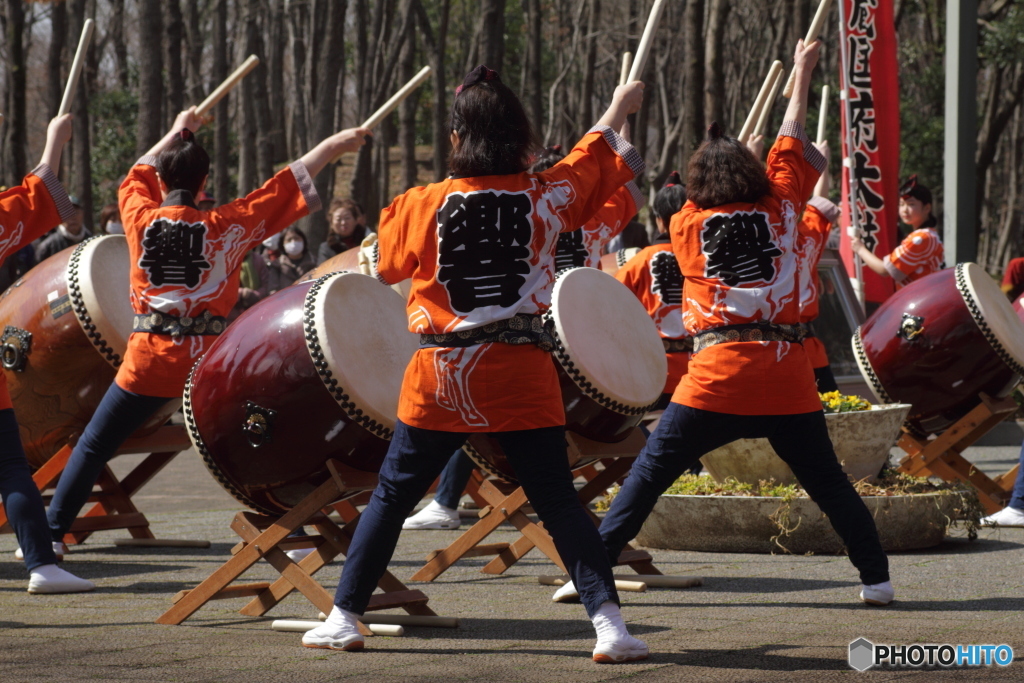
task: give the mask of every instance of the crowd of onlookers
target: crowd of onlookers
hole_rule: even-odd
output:
[[[309,248],[305,233],[298,226],[292,226],[268,239],[247,254],[241,270],[238,302],[231,315],[232,319],[262,299],[291,284],[328,259],[350,248],[360,245],[368,233],[365,214],[360,205],[352,200],[335,197],[328,208],[329,234],[314,255]],[[84,224],[84,209],[76,196],[70,196],[71,202],[75,209],[73,216],[33,243],[16,252],[0,266],[0,293],[35,266],[51,256],[79,243],[93,234]],[[97,234],[124,234],[117,203],[102,207],[96,229]],[[204,191],[196,198],[199,210],[213,210],[217,204],[213,196]]]

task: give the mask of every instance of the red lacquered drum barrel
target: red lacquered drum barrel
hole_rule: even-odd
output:
[[[194,367],[185,391],[185,418],[194,446],[216,479],[238,500],[259,511],[274,515],[286,511],[330,477],[325,462],[332,457],[357,470],[378,472],[395,426],[398,400],[405,369],[419,342],[407,329],[404,301],[397,294],[370,277],[353,273],[335,273],[310,283],[301,283],[284,289],[247,310],[223,333]]]
[[[353,272],[357,273],[361,272],[359,263],[360,247],[353,247],[334,256],[328,259],[309,272],[298,279],[295,284],[312,281],[316,280],[325,275],[336,272]]]
[[[640,249],[633,247],[628,248],[624,248],[602,256],[600,262],[600,270],[614,276],[616,272],[624,266],[626,262],[638,253]]]
[[[7,289],[0,298],[0,354],[28,462],[36,470],[66,444],[70,435],[82,432],[111,383],[122,361],[133,326],[133,312],[130,305],[129,254],[125,236],[113,235],[92,238],[46,259]],[[169,402],[136,435],[146,435],[165,423],[180,405],[177,400]]]
[[[938,434],[964,416],[979,403],[978,394],[982,392],[994,397],[1006,397],[1024,374],[1024,326],[998,286],[981,267],[973,263],[964,263],[917,280],[896,292],[854,333],[852,343],[860,369],[879,402],[912,404],[905,426],[919,435]]]
[[[552,292],[552,304],[544,317],[553,327],[556,346],[554,354],[566,417],[566,429],[592,440],[609,443],[623,441],[661,396],[667,374],[667,364],[663,344],[653,321],[635,295],[611,276],[592,268],[575,268],[559,274]],[[470,438],[466,451],[482,469],[511,482],[515,477],[495,439],[479,434]]]

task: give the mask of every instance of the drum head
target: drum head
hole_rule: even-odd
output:
[[[418,338],[408,330],[404,302],[398,294],[371,277],[355,273],[335,273],[322,277],[309,291],[304,308],[307,344],[322,379],[334,398],[349,415],[372,433],[389,439],[396,424],[399,396],[406,367],[418,347]]]
[[[66,275],[72,308],[85,333],[112,366],[119,367],[126,351],[128,339],[134,327],[134,314],[130,301],[130,257],[126,238],[122,235],[109,235],[91,238],[78,246],[69,260]]]
[[[1005,295],[996,283],[985,271],[982,267],[974,263],[963,263],[956,266],[956,284],[972,316],[986,338],[1003,361],[1018,375],[1024,375],[1024,326]]]
[[[610,275],[593,268],[577,268],[564,272],[556,281],[552,294],[552,306],[547,315],[553,322],[561,348],[556,350],[555,356],[580,388],[603,403],[621,412],[645,410],[660,398],[667,374],[667,362],[663,345],[654,322],[636,296]]]

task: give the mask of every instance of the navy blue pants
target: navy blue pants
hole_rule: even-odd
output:
[[[434,500],[439,504],[450,509],[456,509],[476,465],[460,446],[450,458],[440,474],[438,486],[435,492]]]
[[[33,481],[20,438],[18,427],[13,409],[0,410],[0,493],[9,523],[13,529],[24,555],[24,561],[28,571],[43,565],[56,564],[56,559],[52,547],[42,497]]]
[[[359,519],[336,593],[335,606],[356,614],[363,614],[373,591],[391,559],[405,519],[424,495],[456,449],[463,445],[468,434],[423,429],[410,426],[399,421],[379,475],[379,484]],[[607,601],[618,602],[610,563],[603,549],[597,528],[578,499],[566,457],[565,429],[561,426],[527,430],[495,433],[531,503],[552,538],[561,558],[577,588],[589,615],[593,615],[601,604]]]
[[[1024,445],[1022,445],[1020,457],[1020,464],[1011,499],[1008,505],[1019,510],[1024,511]]]
[[[161,397],[145,396],[129,392],[112,383],[76,445],[60,478],[47,513],[48,522],[53,540],[58,541],[67,533],[78,514],[87,501],[98,478],[107,462],[113,457],[120,446],[159,409],[172,399]]]
[[[609,558],[617,558],[624,546],[636,536],[661,494],[686,470],[695,464],[703,454],[740,438],[767,438],[778,455],[790,466],[801,485],[826,516],[845,544],[851,561],[859,571],[862,583],[870,585],[889,581],[888,559],[881,547],[873,518],[838,463],[822,412],[772,416],[743,416],[711,412],[671,403],[638,457],[599,529]]]

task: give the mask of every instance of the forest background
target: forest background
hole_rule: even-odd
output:
[[[214,160],[208,187],[220,203],[244,195],[331,132],[359,123],[426,63],[435,75],[377,129],[373,142],[315,179],[322,197],[350,196],[366,207],[372,225],[381,207],[407,188],[444,177],[448,150],[447,116],[454,90],[467,71],[480,62],[496,70],[521,97],[544,145],[572,146],[602,113],[618,81],[622,52],[635,50],[653,0],[71,0],[40,2],[0,0],[0,110],[7,118],[0,131],[0,185],[17,184],[41,152],[47,121],[56,113],[83,21],[93,17],[97,26],[73,109],[75,132],[61,172],[66,185],[84,204],[90,229],[102,205],[116,201],[117,184],[132,163],[166,131],[177,112],[200,101],[251,53],[262,63],[215,111],[214,121],[199,134]],[[645,74],[646,102],[631,122],[632,140],[648,162],[644,191],[656,190],[672,170],[682,170],[712,120],[721,122],[728,133],[737,134],[772,60],[791,66],[794,44],[804,34],[818,2],[810,0],[669,0]],[[1009,258],[1024,255],[1024,12],[1021,0],[981,0],[978,4],[979,41],[977,163],[977,211],[978,261],[995,274]],[[898,46],[901,110],[901,179],[914,172],[937,193],[936,212],[942,214],[945,5],[944,0],[893,0]],[[813,92],[826,83],[838,92],[838,20],[834,2]],[[833,150],[832,171],[839,172],[838,97],[829,109],[828,134]],[[303,221],[314,249],[327,234],[326,216],[321,212]],[[786,104],[781,96],[774,105],[768,131],[777,130]],[[813,95],[808,131],[816,125],[818,95]]]

